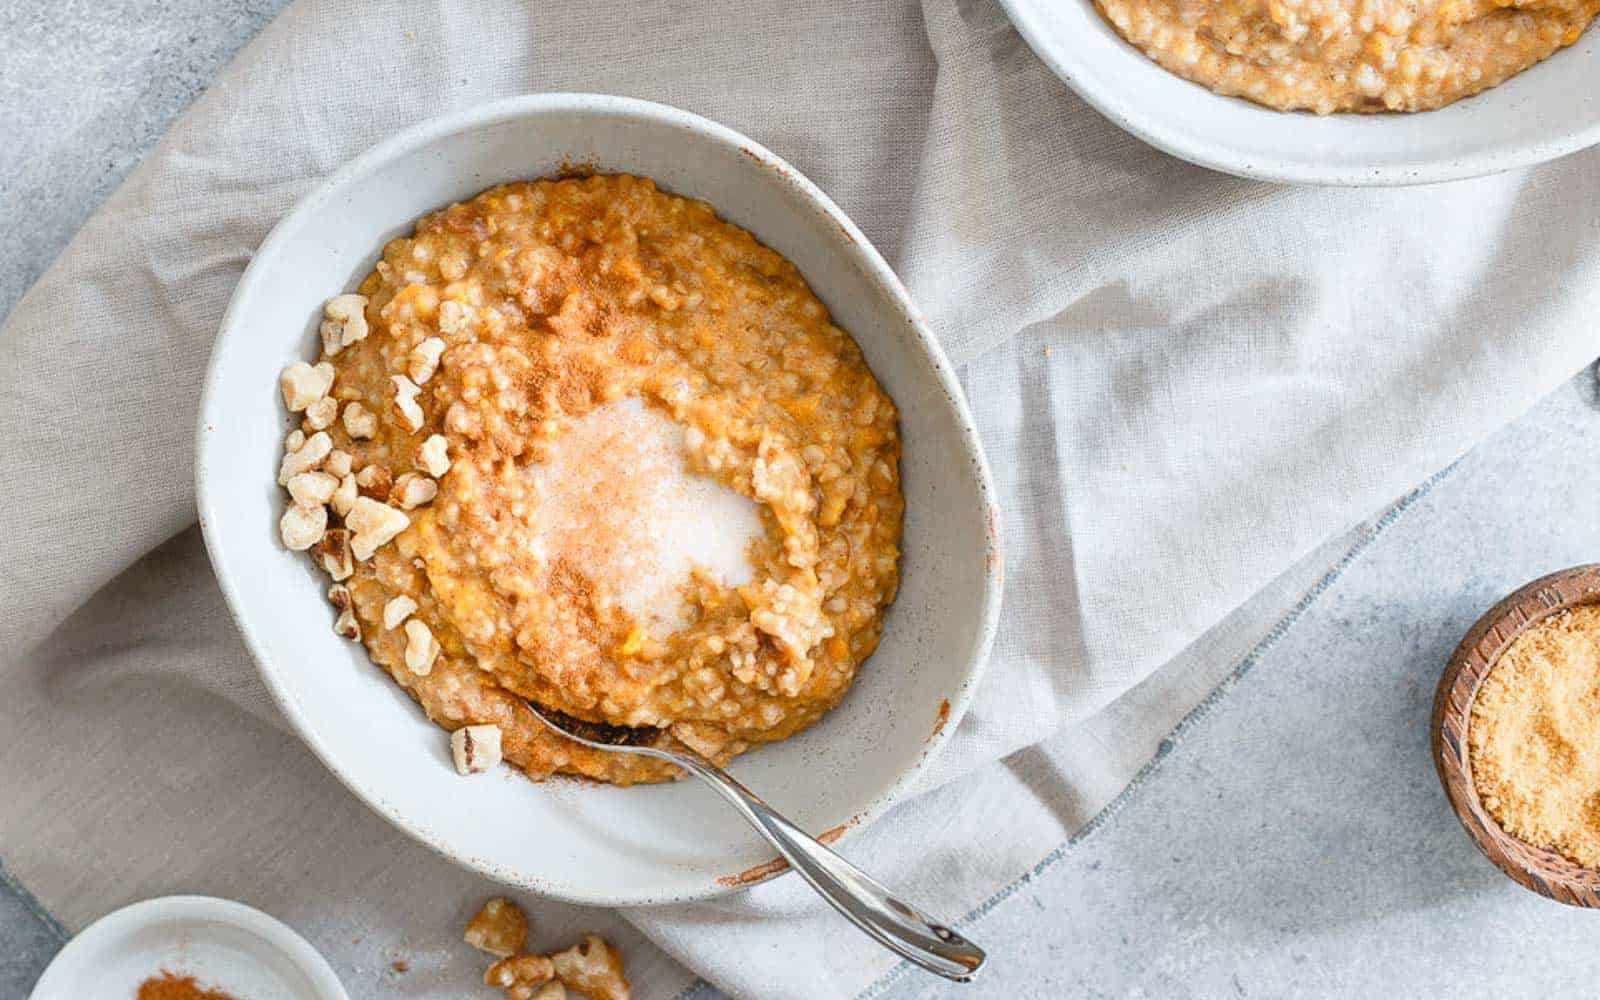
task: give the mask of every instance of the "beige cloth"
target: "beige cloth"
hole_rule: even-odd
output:
[[[238,274],[273,221],[336,165],[393,131],[442,112],[509,94],[552,89],[618,92],[683,106],[744,131],[796,164],[841,204],[897,266],[962,372],[1004,498],[1009,580],[1003,624],[985,687],[924,794],[852,840],[845,851],[915,898],[961,914],[1001,892],[1125,784],[1174,720],[1195,704],[1318,568],[1308,552],[1444,464],[1600,352],[1600,231],[1587,221],[1600,197],[1600,156],[1589,152],[1540,169],[1444,187],[1394,191],[1288,190],[1207,173],[1150,150],[1091,112],[1036,61],[992,2],[671,4],[301,0],[239,56],[14,310],[0,335],[0,495],[10,526],[0,543],[0,855],[73,928],[125,901],[175,891],[215,892],[262,906],[296,925],[332,958],[353,995],[458,996],[482,965],[456,938],[466,914],[491,887],[414,845],[355,802],[281,726],[229,621],[193,529],[191,437],[200,377],[217,323]],[[881,981],[893,964],[786,878],[725,902],[619,915],[536,904],[542,945],[593,925],[620,938],[642,998],[669,997],[691,978],[667,953],[741,997],[848,996]]]

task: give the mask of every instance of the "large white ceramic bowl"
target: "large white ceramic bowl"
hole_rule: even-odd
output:
[[[1045,63],[1092,106],[1121,127],[1162,150],[1199,165],[1241,176],[1289,183],[1364,186],[1428,183],[1477,176],[1547,161],[1600,142],[1600,27],[1591,28],[1576,44],[1496,88],[1438,110],[1414,114],[1338,115],[1285,114],[1215,93],[1166,71],[1123,40],[1096,10],[1091,0],[1000,0],[1019,31]]]
[[[855,335],[871,367],[900,407],[906,516],[901,589],[878,650],[862,668],[847,699],[814,728],[737,760],[732,772],[813,832],[859,828],[889,807],[937,752],[972,696],[994,632],[1001,575],[994,496],[973,424],[949,365],[898,280],[864,236],[823,193],[776,156],[735,132],[688,113],[634,99],[554,93],[510,99],[431,121],[388,140],[342,169],[298,205],[268,236],[240,281],[214,348],[198,428],[197,492],[200,516],[213,565],[238,624],[286,718],[330,769],[376,811],[439,852],[503,882],[582,903],[624,905],[704,898],[737,887],[739,874],[772,859],[772,852],[712,792],[695,782],[627,789],[562,781],[536,784],[508,772],[462,779],[451,768],[446,738],[355,645],[334,636],[323,580],[303,556],[285,551],[275,539],[283,498],[274,475],[287,425],[275,380],[284,364],[314,355],[315,327],[324,299],[353,287],[372,268],[385,241],[411,228],[418,216],[501,182],[551,175],[572,164],[650,176],[669,191],[700,198],[794,262],[840,324]]]

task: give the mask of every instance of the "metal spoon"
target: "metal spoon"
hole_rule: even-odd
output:
[[[554,731],[593,749],[653,757],[668,761],[706,781],[739,810],[741,814],[832,907],[881,944],[917,966],[956,982],[970,982],[987,958],[983,950],[954,931],[897,899],[883,886],[785,818],[733,777],[690,749],[670,751],[638,744],[638,740],[658,737],[658,731],[629,729],[576,719],[529,702],[534,715]]]

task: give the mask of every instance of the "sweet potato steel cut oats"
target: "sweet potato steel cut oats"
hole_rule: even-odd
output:
[[[884,611],[895,595],[902,514],[896,411],[849,335],[834,324],[793,265],[702,203],[661,192],[646,178],[601,175],[505,185],[422,218],[413,235],[393,240],[358,291],[327,303],[319,362],[291,365],[281,377],[285,402],[303,421],[287,442],[279,479],[293,498],[280,528],[286,545],[309,552],[333,580],[339,633],[359,641],[436,723],[455,734],[453,756],[462,774],[489,769],[503,758],[538,779],[559,772],[624,784],[671,779],[674,770],[658,762],[588,750],[545,731],[522,703],[526,698],[582,719],[658,730],[660,743],[686,745],[718,761],[804,729],[837,703],[878,641]]]
[[[1310,110],[1318,113],[1431,110],[1495,86],[1575,42],[1600,10],[1600,0],[1094,0],[1102,14],[1130,42],[1168,70],[1225,95],[1245,98],[1279,110]]]

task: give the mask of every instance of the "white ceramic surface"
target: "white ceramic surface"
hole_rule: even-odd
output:
[[[1574,45],[1496,88],[1436,111],[1402,115],[1340,115],[1282,114],[1239,99],[1223,97],[1164,70],[1126,42],[1096,11],[1091,0],[1001,0],[1017,28],[1044,62],[1091,105],[1122,128],[1163,150],[1193,163],[1240,176],[1291,183],[1361,186],[1405,185],[1465,178],[1544,162],[1600,142],[1600,27],[1593,27]]]
[[[383,143],[336,173],[274,228],[240,281],[214,350],[198,427],[197,491],[206,544],[230,607],[283,713],[324,763],[375,810],[438,851],[501,881],[581,903],[621,905],[703,898],[733,889],[730,877],[769,860],[773,854],[713,793],[694,782],[630,789],[551,782],[539,786],[505,770],[468,779],[453,773],[445,736],[355,647],[332,634],[325,579],[275,540],[283,499],[274,474],[287,424],[275,376],[287,362],[312,356],[320,305],[368,273],[384,241],[410,228],[417,216],[503,181],[549,175],[573,163],[651,176],[667,190],[704,199],[794,262],[843,327],[853,332],[872,368],[900,407],[907,506],[901,590],[880,645],[840,707],[807,732],[739,759],[732,771],[807,829],[856,828],[882,813],[910,784],[954,729],[975,688],[996,625],[1001,570],[993,493],[973,425],[947,362],[884,260],[831,201],[787,164],[739,134],[685,112],[632,99],[557,93],[509,99],[426,123]]]
[[[72,939],[49,965],[32,992],[30,1000],[130,1000],[142,982],[164,970],[196,977],[201,983],[243,998],[271,998],[285,1000],[348,1000],[348,996],[324,958],[289,927],[262,912],[236,902],[201,896],[173,896],[136,903],[103,917]]]

